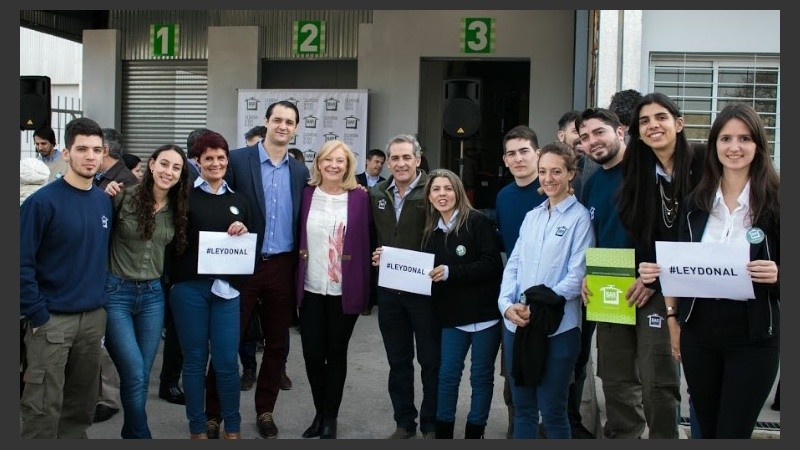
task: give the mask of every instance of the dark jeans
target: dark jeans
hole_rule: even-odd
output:
[[[340,408],[347,371],[347,354],[349,342],[359,315],[342,313],[342,296],[326,296],[305,291],[304,300],[299,314],[303,355],[316,413],[321,415],[326,419],[336,419]]]
[[[568,415],[571,426],[575,426],[582,423],[582,418],[580,410],[584,386],[587,374],[586,369],[591,352],[591,348],[592,338],[598,322],[586,320],[586,307],[582,305],[581,347],[575,366],[573,383],[569,386],[568,409]]]
[[[682,325],[680,344],[684,374],[696,413],[702,438],[728,438],[749,439],[751,435],[761,409],[768,397],[777,375],[779,364],[779,336],[756,342],[750,340],[748,331],[747,302],[729,300],[697,299],[689,321]]]
[[[421,378],[423,389],[423,396],[419,412],[420,430],[424,433],[435,431],[440,360],[440,329],[435,317],[430,297],[410,293],[378,288],[379,326],[382,335],[390,369],[388,387],[397,425],[411,431],[416,431],[417,427],[416,419],[418,413],[415,404],[414,381],[414,360],[416,343],[417,359],[421,367]]]

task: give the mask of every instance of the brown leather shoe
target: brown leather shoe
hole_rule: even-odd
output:
[[[274,421],[272,412],[266,412],[259,415],[257,421],[257,426],[259,433],[261,437],[267,439],[276,438],[278,434],[278,429]]]
[[[231,433],[225,432],[223,436],[224,436],[224,439],[241,439],[241,434],[238,432]]]
[[[208,438],[206,434],[207,433],[192,433],[190,437],[190,439],[195,440],[207,440]]]

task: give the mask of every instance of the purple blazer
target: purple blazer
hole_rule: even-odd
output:
[[[342,258],[342,308],[344,314],[358,314],[363,311],[369,299],[371,257],[369,225],[371,220],[371,212],[368,193],[359,188],[348,191],[347,220]],[[307,268],[307,259],[303,258],[303,254],[307,255],[308,246],[306,225],[315,186],[306,186],[303,191],[300,209],[299,249],[300,253],[295,281],[297,307],[302,306],[304,295],[304,281]]]

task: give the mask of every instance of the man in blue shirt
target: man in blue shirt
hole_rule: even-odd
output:
[[[50,171],[48,182],[61,177],[67,172],[67,165],[62,156],[62,152],[56,148],[56,139],[54,131],[49,127],[44,127],[35,130],[33,136],[37,154],[39,159],[43,161],[48,167]]]
[[[102,161],[104,150],[102,130],[96,122],[87,118],[77,118],[66,125],[64,159],[68,166],[65,176],[35,191],[20,207],[20,313],[30,321],[24,338],[27,348],[27,367],[24,377],[26,384],[20,404],[21,438],[86,438],[86,430],[92,424],[98,392],[101,340],[105,332],[106,314],[104,307],[106,302],[105,281],[108,268],[109,239],[112,226],[113,210],[111,198],[94,185],[93,181]]]

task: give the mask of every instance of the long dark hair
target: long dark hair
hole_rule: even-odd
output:
[[[665,107],[676,121],[682,114],[674,101],[664,94],[656,92],[645,95],[637,105],[631,119],[629,131],[630,139],[622,163],[622,181],[618,200],[619,214],[622,223],[636,242],[643,244],[649,243],[654,239],[659,206],[656,200],[655,168],[658,161],[652,148],[641,140],[639,128],[639,118],[641,110],[645,105],[656,103]],[[683,129],[677,133],[675,148],[672,156],[673,162],[672,185],[674,198],[682,200],[693,190],[692,169],[694,154]]]
[[[451,182],[455,195],[455,209],[459,210],[455,226],[446,233],[446,237],[453,231],[457,236],[462,226],[467,227],[467,219],[474,209],[469,200],[466,194],[464,186],[458,175],[448,169],[435,169],[430,173],[424,188],[425,201],[427,205],[426,210],[426,221],[423,233],[422,245],[423,249],[437,227],[441,215],[438,210],[434,207],[429,198],[434,180],[438,178],[445,178]]]
[[[761,119],[757,112],[749,105],[742,103],[734,103],[725,107],[717,116],[711,127],[708,138],[708,150],[704,163],[704,173],[693,194],[693,199],[698,208],[704,211],[710,212],[723,174],[723,167],[717,155],[717,140],[722,129],[731,119],[738,119],[746,125],[756,146],[754,158],[749,167],[750,189],[750,199],[749,209],[751,222],[753,226],[761,220],[774,221],[780,220],[780,179],[770,156],[767,135]]]
[[[148,159],[148,166],[150,161],[156,161],[162,152],[172,150],[181,155],[183,165],[178,183],[171,187],[167,194],[172,214],[173,225],[175,229],[175,235],[173,239],[176,254],[180,255],[187,246],[188,198],[190,187],[188,171],[188,162],[182,147],[175,145],[168,144],[158,147]],[[149,169],[144,171],[143,177],[134,194],[133,207],[139,224],[138,229],[146,240],[152,238],[155,226],[154,206],[156,202],[153,193],[154,181],[152,173]]]

